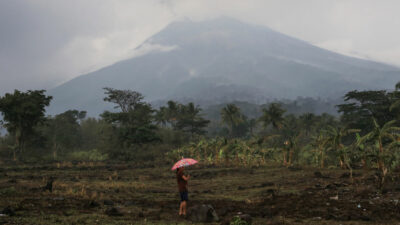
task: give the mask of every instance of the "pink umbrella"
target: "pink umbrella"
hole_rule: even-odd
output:
[[[177,168],[184,167],[196,164],[197,163],[199,162],[195,160],[190,158],[182,158],[182,159],[175,163],[171,170],[176,170]]]

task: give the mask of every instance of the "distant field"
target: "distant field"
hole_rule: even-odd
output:
[[[0,210],[8,206],[14,210],[15,216],[0,216],[0,224],[191,224],[193,223],[177,216],[179,201],[174,173],[167,168],[138,168],[130,164],[70,163],[62,163],[40,166],[4,166],[0,168]],[[390,183],[383,194],[378,194],[374,185],[373,171],[355,171],[354,184],[348,177],[346,171],[338,169],[317,170],[313,168],[290,168],[270,166],[270,167],[250,168],[203,168],[199,166],[191,168],[187,171],[192,177],[189,183],[190,205],[205,203],[213,205],[222,221],[228,220],[238,212],[250,214],[253,219],[253,224],[393,224],[400,223],[400,184]],[[42,189],[50,177],[54,177],[53,193]],[[117,211],[109,210],[116,207]]]

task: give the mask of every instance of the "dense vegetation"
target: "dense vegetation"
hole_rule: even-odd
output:
[[[0,110],[3,117],[2,126],[8,131],[0,138],[0,152],[2,161],[36,162],[42,160],[62,161],[67,160],[126,160],[153,163],[169,163],[181,157],[193,157],[206,163],[217,165],[229,165],[252,166],[262,165],[274,161],[288,167],[307,165],[318,167],[342,167],[352,171],[355,167],[373,168],[378,171],[379,185],[382,186],[388,175],[400,164],[400,87],[400,81],[393,91],[351,91],[344,96],[344,103],[337,106],[340,116],[326,114],[300,113],[288,113],[287,105],[278,102],[270,103],[263,108],[259,117],[243,113],[246,109],[241,108],[234,104],[227,104],[220,111],[220,120],[208,120],[201,108],[193,103],[184,104],[172,101],[157,109],[144,101],[141,93],[129,90],[118,90],[104,87],[105,96],[104,100],[115,104],[115,110],[102,113],[99,118],[86,118],[86,111],[70,110],[54,116],[45,116],[45,107],[49,105],[52,97],[45,95],[45,90],[9,93],[0,98]]]

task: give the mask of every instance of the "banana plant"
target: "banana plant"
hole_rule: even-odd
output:
[[[395,155],[392,151],[395,149],[397,149],[400,144],[400,127],[396,127],[396,121],[394,120],[388,122],[381,126],[377,122],[373,117],[374,128],[368,133],[364,136],[359,139],[357,143],[359,145],[363,144],[367,142],[371,142],[376,143],[375,145],[377,149],[376,153],[377,163],[378,170],[380,171],[380,180],[378,184],[379,188],[383,188],[387,175],[391,172],[393,163],[391,162]]]
[[[325,132],[327,136],[327,145],[329,149],[335,151],[338,155],[340,166],[342,168],[346,168],[344,160],[343,150],[346,146],[342,143],[343,136],[344,137],[351,134],[360,132],[360,130],[358,129],[348,129],[344,127],[338,128],[339,127],[328,126],[328,128]]]
[[[316,151],[319,156],[319,160],[320,168],[324,168],[325,156],[326,155],[325,153],[327,146],[328,141],[329,139],[325,136],[323,132],[320,132],[318,136],[314,136],[313,139],[313,141],[311,145]]]
[[[300,131],[300,133],[294,136],[289,137],[288,142],[288,150],[289,148],[288,157],[288,161],[287,166],[292,166],[294,159],[294,154],[298,154],[297,153],[299,149],[298,143],[300,136],[301,138],[302,133]]]

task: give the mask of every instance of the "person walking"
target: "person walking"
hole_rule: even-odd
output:
[[[190,175],[187,175],[187,177],[184,173],[184,167],[179,167],[181,168],[177,168],[176,172],[177,178],[178,188],[180,196],[180,203],[179,216],[181,216],[186,217],[187,203],[189,199],[188,198],[188,180],[190,179]]]

